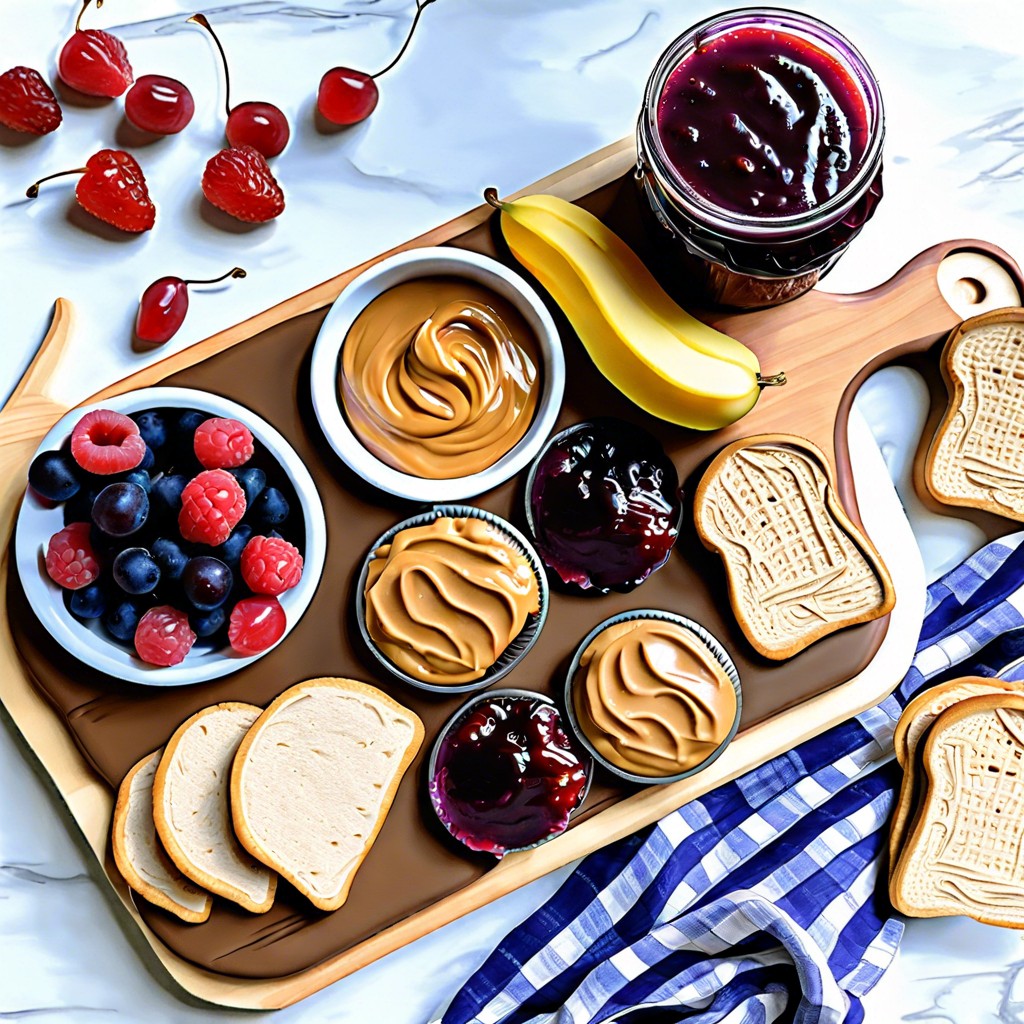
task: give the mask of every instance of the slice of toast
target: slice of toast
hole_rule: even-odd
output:
[[[212,905],[210,893],[197,886],[180,872],[165,852],[158,838],[153,816],[152,787],[162,750],[158,750],[142,759],[128,771],[119,789],[112,822],[112,846],[115,863],[130,888],[151,903],[161,907],[188,923],[201,923],[209,917]]]
[[[964,699],[977,695],[1021,691],[1023,684],[989,677],[964,677],[936,685],[920,694],[908,703],[894,729],[893,741],[896,757],[904,772],[902,784],[890,823],[889,842],[890,861],[889,868],[891,876],[898,861],[911,817],[920,797],[918,746],[932,724],[943,711]]]
[[[417,716],[374,687],[346,678],[319,678],[300,683],[285,691],[269,706],[243,740],[234,763],[231,780],[232,813],[239,840],[252,855],[281,874],[321,910],[335,910],[345,902],[355,874],[380,831],[403,776],[422,743],[424,728]]]
[[[753,436],[727,446],[712,462],[700,482],[695,499],[695,524],[703,544],[720,555],[725,567],[733,613],[748,640],[759,653],[773,660],[786,660],[828,634],[888,614],[896,601],[890,577],[872,544],[847,517],[836,496],[831,474],[823,453],[804,438],[781,434]]]
[[[972,318],[952,332],[943,349],[941,365],[949,397],[948,407],[928,449],[924,471],[927,488],[940,503],[977,508],[1024,522],[1024,308],[998,310]]]
[[[907,915],[920,917],[966,915],[984,923],[1024,929],[1024,716],[1024,693],[992,693],[965,698],[942,712],[927,733],[923,754],[924,791],[904,848],[890,880],[890,897],[895,908]]]
[[[232,825],[229,792],[232,761],[243,738],[263,710],[250,704],[228,702],[203,709],[184,722],[170,738],[156,772],[153,791],[153,814],[157,831],[170,858],[184,875],[206,888],[254,913],[266,913],[273,903],[278,877],[240,846]]]

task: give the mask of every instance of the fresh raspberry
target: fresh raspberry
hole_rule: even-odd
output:
[[[146,451],[146,445],[135,422],[127,416],[111,410],[100,409],[87,413],[73,428],[71,438],[71,453],[76,463],[88,472],[99,475],[109,475],[134,469],[143,461]]]
[[[54,131],[62,122],[62,111],[52,90],[36,70],[22,66],[17,66],[0,75],[0,124],[13,130],[41,136]]]
[[[248,542],[241,555],[240,566],[244,583],[256,594],[277,595],[297,585],[301,578],[303,569],[303,557],[295,546],[280,537],[254,536]]]
[[[206,420],[196,429],[194,437],[194,450],[197,458],[204,468],[209,469],[238,467],[250,459],[254,452],[253,437],[249,429],[238,420],[214,417]]]
[[[182,493],[182,505],[178,517],[178,524],[182,537],[187,541],[217,546],[225,542],[245,513],[246,503],[243,490],[231,474],[221,469],[202,471],[187,484]]]
[[[232,611],[229,622],[229,639],[231,647],[241,654],[250,655],[260,653],[271,647],[283,636],[286,626],[286,615],[276,597],[257,596],[240,600]]]
[[[196,633],[190,628],[187,614],[169,605],[159,605],[148,610],[140,619],[134,635],[134,643],[137,654],[146,663],[164,667],[179,664],[186,657],[196,640]]]
[[[284,195],[263,155],[251,146],[245,146],[221,150],[207,162],[201,181],[202,191],[209,202],[239,220],[256,223],[265,222],[278,216],[285,208]]]
[[[87,212],[121,230],[136,233],[148,230],[154,226],[156,213],[142,169],[134,157],[122,150],[103,149],[87,159],[85,172],[76,184],[75,199]]]
[[[90,541],[91,524],[83,522],[73,522],[52,536],[48,544],[45,560],[48,575],[61,587],[71,590],[78,590],[94,582],[100,576],[100,565]]]

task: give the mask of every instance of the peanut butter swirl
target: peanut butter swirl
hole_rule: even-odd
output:
[[[637,619],[614,624],[601,632],[583,652],[573,687],[573,701],[579,725],[596,750],[609,762],[634,774],[652,777],[674,775],[700,764],[726,740],[735,719],[737,707],[735,689],[719,663],[693,633],[674,622],[652,619]]]
[[[465,683],[481,678],[523,629],[528,616],[540,611],[539,583],[529,562],[500,529],[481,519],[442,517],[429,524],[401,530],[390,543],[374,550],[364,590],[366,626],[373,642],[399,669],[419,680],[442,685]]]
[[[537,340],[517,308],[487,287],[462,278],[430,277],[401,283],[380,295],[356,318],[343,344],[340,386],[343,407],[350,426],[364,446],[394,469],[428,479],[449,479],[482,472],[510,451],[527,432],[538,401]]]

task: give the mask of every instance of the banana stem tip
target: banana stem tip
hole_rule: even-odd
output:
[[[505,204],[499,199],[497,189],[493,187],[489,187],[484,190],[483,197],[488,204],[496,209],[501,210]]]
[[[756,377],[757,385],[761,388],[786,385],[787,379],[785,371],[764,377],[759,374]]]

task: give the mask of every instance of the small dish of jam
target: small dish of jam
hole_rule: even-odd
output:
[[[586,796],[593,767],[592,759],[576,747],[563,728],[560,713],[551,699],[529,690],[494,690],[474,698],[457,711],[438,734],[428,768],[429,795],[435,811],[449,833],[473,851],[490,853],[499,858],[510,852],[527,850],[563,832]]]
[[[552,437],[533,464],[526,483],[526,518],[541,560],[569,585],[602,593],[631,591],[667,561],[679,532],[682,510],[677,470],[657,440],[646,431],[628,422],[608,417],[580,423]]]

